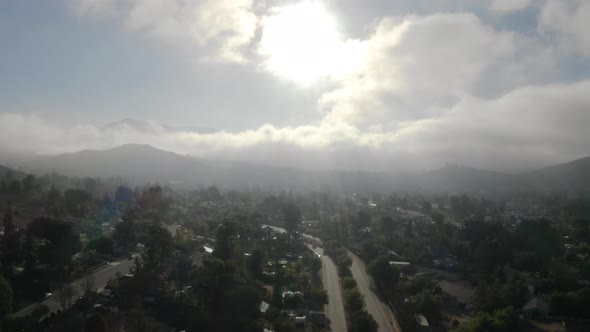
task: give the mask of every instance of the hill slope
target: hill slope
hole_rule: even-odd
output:
[[[381,192],[404,191],[461,193],[503,193],[526,190],[542,191],[549,190],[586,190],[590,188],[590,157],[534,171],[518,174],[513,174],[456,166],[449,166],[420,174],[379,173],[354,171],[310,171],[233,162],[208,161],[158,149],[148,145],[130,144],[104,151],[88,150],[40,159],[28,167],[42,172],[55,171],[69,175],[110,177],[121,176],[137,184],[149,182],[174,183],[183,188],[192,189],[200,185],[216,185],[227,188],[269,189],[274,190],[295,189],[308,190],[329,189],[346,192]]]

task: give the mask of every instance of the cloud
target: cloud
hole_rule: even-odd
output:
[[[495,65],[513,56],[515,49],[512,32],[499,32],[483,24],[474,14],[436,14],[428,16],[409,16],[401,19],[387,18],[380,21],[373,35],[367,41],[369,58],[361,75],[349,78],[339,88],[324,95],[320,101],[321,108],[327,115],[325,121],[351,123],[365,127],[375,124],[390,128],[400,122],[435,116],[443,110],[451,107],[466,96],[474,94],[478,82],[489,78]]]
[[[535,167],[565,161],[587,155],[590,133],[586,128],[590,118],[587,107],[590,103],[590,80],[574,84],[555,84],[532,87],[522,87],[496,99],[466,98],[452,107],[442,116],[405,122],[394,131],[364,130],[342,123],[319,123],[296,127],[277,127],[267,124],[257,129],[233,133],[225,132],[205,133],[171,130],[153,123],[149,131],[123,126],[112,128],[80,125],[65,129],[50,125],[40,117],[32,115],[0,114],[0,150],[17,149],[50,154],[81,150],[87,148],[104,149],[128,143],[143,143],[169,150],[211,159],[237,160],[275,165],[307,168],[392,169],[419,169],[439,167],[448,161],[485,168]]]
[[[532,0],[493,0],[489,8],[493,11],[504,13],[510,13],[514,12],[521,11],[527,8],[532,4]]]
[[[432,168],[451,162],[487,168],[535,167],[568,160],[588,154],[589,131],[584,126],[590,122],[590,80],[564,80],[559,63],[564,59],[562,53],[589,55],[590,49],[586,17],[590,16],[590,5],[583,1],[548,1],[541,10],[537,30],[527,34],[498,27],[472,13],[437,13],[422,15],[379,17],[366,34],[356,40],[338,34],[337,43],[361,45],[368,55],[357,69],[317,87],[317,109],[322,118],[297,126],[279,126],[269,123],[245,131],[203,133],[173,130],[151,122],[149,132],[130,126],[104,127],[82,124],[63,129],[47,123],[42,116],[0,113],[0,150],[18,149],[48,154],[76,151],[87,148],[104,149],[127,143],[144,143],[185,154],[214,159],[231,159],[285,166],[364,169],[397,169]],[[230,62],[267,70],[276,75],[278,70],[268,65],[268,54],[261,52],[265,27],[274,13],[265,10],[271,7],[251,0],[158,1],[154,0],[133,1],[80,0],[73,2],[81,15],[105,15],[119,19],[125,29],[155,38],[201,60]],[[503,12],[523,11],[531,1],[493,1],[488,9]],[[256,77],[252,74],[244,84],[255,84]]]
[[[587,33],[590,31],[590,20],[587,19],[590,17],[590,2],[581,0],[547,0],[541,11],[539,19],[539,28],[540,32],[554,38],[563,51],[570,53],[577,53],[587,57],[590,56],[590,34]]]
[[[118,18],[126,29],[133,32],[139,32],[173,46],[190,57],[195,57],[201,60],[212,61],[235,62],[239,63],[246,62],[245,49],[252,41],[255,36],[259,21],[258,17],[254,12],[254,0],[203,0],[195,1],[173,0],[144,0],[140,1],[124,0],[117,1],[109,0],[69,0],[72,8],[81,15],[110,16]]]

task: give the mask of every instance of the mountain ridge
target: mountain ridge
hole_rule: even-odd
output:
[[[341,171],[314,171],[228,161],[214,161],[183,155],[146,144],[127,144],[104,150],[85,150],[39,159],[28,165],[28,168],[40,172],[54,171],[70,175],[107,177],[120,176],[138,183],[147,182],[180,182],[182,187],[191,188],[198,186],[216,185],[229,188],[259,188],[280,189],[295,188],[313,190],[323,188],[347,191],[368,191],[389,192],[397,190],[411,191],[462,192],[494,193],[499,192],[522,191],[570,190],[581,191],[590,189],[590,156],[560,164],[515,174],[454,165],[419,173],[401,175],[393,172]]]

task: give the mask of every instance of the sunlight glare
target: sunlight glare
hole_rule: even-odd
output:
[[[297,4],[275,10],[275,14],[267,18],[264,25],[259,52],[267,58],[266,64],[267,68],[278,75],[307,86],[323,78],[339,79],[347,76],[357,68],[362,61],[362,49],[360,41],[354,40],[344,40],[338,31],[336,21],[321,4],[315,1],[305,1]]]

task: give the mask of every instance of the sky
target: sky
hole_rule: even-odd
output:
[[[0,2],[0,151],[53,154],[89,149],[106,149],[128,143],[140,143],[202,158],[232,160],[302,168],[382,170],[434,169],[449,163],[489,169],[516,170],[546,166],[590,155],[590,33],[590,2],[581,0],[363,0],[5,0]]]

